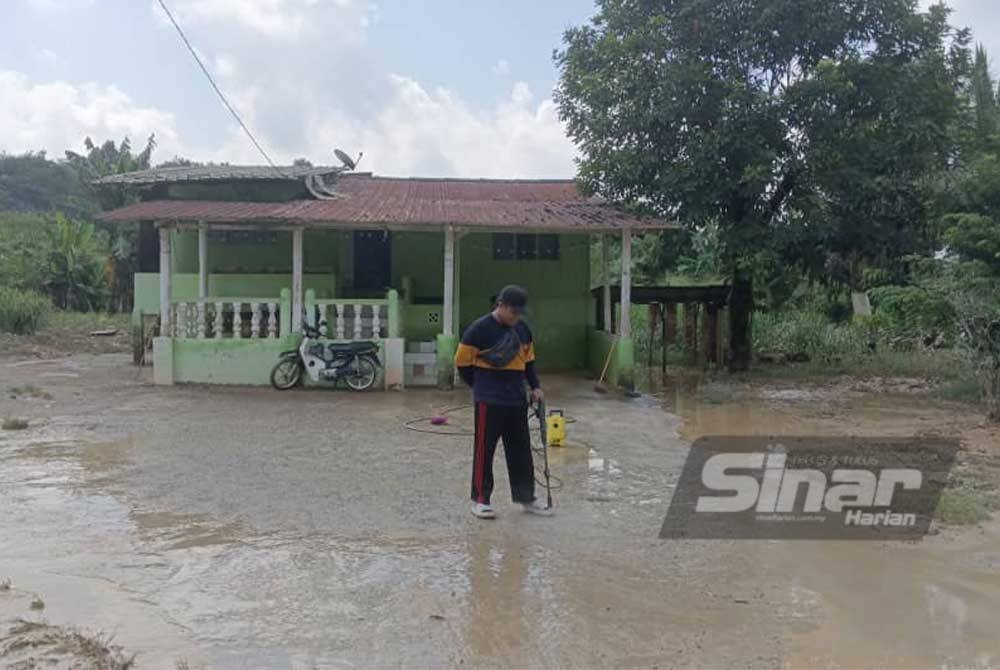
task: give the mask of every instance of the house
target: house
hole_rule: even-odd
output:
[[[325,325],[327,336],[337,340],[376,339],[380,344],[386,388],[414,384],[450,384],[454,376],[452,358],[463,327],[490,308],[496,291],[507,282],[524,284],[531,294],[528,320],[535,332],[540,365],[548,369],[602,369],[614,338],[596,326],[613,322],[610,298],[597,302],[591,294],[591,243],[593,236],[621,236],[623,258],[618,336],[611,367],[613,381],[629,383],[634,357],[628,316],[632,234],[673,227],[669,222],[630,215],[603,201],[582,196],[572,180],[512,180],[385,178],[331,167],[209,166],[160,168],[99,179],[101,187],[124,189],[139,196],[135,203],[101,215],[108,222],[139,222],[139,271],[135,276],[135,324],[146,315],[159,315],[159,335],[153,339],[154,380],[158,383],[266,384],[280,352],[298,346],[302,320]],[[606,314],[596,314],[602,301]]]

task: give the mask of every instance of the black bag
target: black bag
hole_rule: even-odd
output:
[[[522,344],[514,328],[506,328],[504,333],[491,348],[480,352],[477,356],[488,363],[493,367],[500,368],[505,368],[521,349]]]

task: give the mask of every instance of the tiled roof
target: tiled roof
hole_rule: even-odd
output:
[[[275,203],[169,200],[140,202],[99,216],[106,221],[202,222],[228,224],[286,224],[337,227],[431,227],[450,224],[465,227],[513,229],[521,228],[593,231],[625,228],[650,229],[671,228],[675,225],[664,220],[634,216],[601,201],[582,197],[572,180],[495,180],[382,178],[355,174],[339,176],[335,187],[338,197],[328,200],[299,200]]]
[[[342,168],[326,166],[260,166],[206,165],[208,166],[183,166],[151,169],[108,176],[95,180],[96,185],[117,184],[138,186],[162,183],[263,180],[278,180],[289,181],[298,180],[311,175],[328,175],[342,172]]]

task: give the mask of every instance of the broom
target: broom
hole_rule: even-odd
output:
[[[602,372],[597,384],[594,387],[594,391],[603,394],[607,393],[609,391],[604,384],[604,381],[610,365],[610,362],[615,351],[618,340],[618,336],[616,334],[613,338]]]

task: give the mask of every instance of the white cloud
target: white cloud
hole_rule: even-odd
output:
[[[72,10],[85,9],[93,6],[94,0],[24,0],[27,5],[32,9],[39,12],[63,12]]]
[[[259,37],[288,41],[324,35],[328,39],[348,39],[353,41],[361,37],[371,21],[367,3],[362,0],[170,0],[168,6],[182,27],[213,26],[237,27]],[[156,3],[153,10],[162,18],[162,10]],[[330,22],[323,19],[336,19]]]
[[[364,43],[369,25],[378,18],[374,6],[365,0],[170,0],[168,4],[226,95],[276,162],[288,162],[302,155],[317,163],[335,163],[333,147],[366,152],[362,168],[391,176],[568,177],[574,174],[573,151],[548,95],[537,98],[524,82],[513,83],[501,99],[491,104],[473,103],[451,88],[430,88],[405,73],[388,72]],[[264,162],[235,121],[200,136],[215,137],[195,146],[180,133],[195,122],[180,109],[167,110],[141,105],[113,85],[31,81],[19,73],[0,71],[0,99],[15,101],[0,107],[0,149],[13,152],[42,148],[57,156],[66,148],[79,147],[85,134],[97,139],[131,137],[136,143],[155,131],[159,145],[154,160],[165,160],[177,154],[196,160],[239,163]],[[214,93],[196,68],[187,68],[189,79],[170,82],[191,95],[204,95],[215,105]],[[148,5],[161,30],[172,37],[173,29],[154,0]],[[501,59],[494,70],[507,76],[510,66]]]
[[[173,0],[172,6],[199,50],[205,51],[222,88],[275,160],[285,162],[302,155],[317,163],[333,162],[333,147],[365,152],[364,168],[391,175],[512,177],[573,176],[573,147],[566,137],[551,99],[535,100],[526,84],[516,83],[507,97],[492,106],[478,107],[447,88],[428,89],[410,76],[386,72],[363,46],[369,24],[378,17],[374,5],[363,0]],[[217,161],[258,162],[262,159],[234,122],[221,145],[193,157]],[[501,59],[493,69],[497,75],[509,76],[509,63]],[[265,18],[281,13],[281,18],[265,28]],[[294,34],[294,49],[284,44]],[[199,39],[202,30],[213,39]]]
[[[65,62],[60,56],[50,49],[46,48],[38,50],[35,54],[35,59],[45,67],[54,68],[62,66]]]
[[[154,131],[164,155],[181,150],[173,113],[137,105],[124,93],[113,86],[103,86],[91,83],[76,85],[60,81],[33,84],[25,75],[14,71],[0,70],[0,100],[6,101],[0,107],[0,148],[10,153],[45,149],[58,158],[66,148],[80,149],[86,135],[98,141],[110,138],[119,140],[127,136],[136,144],[143,142]]]

